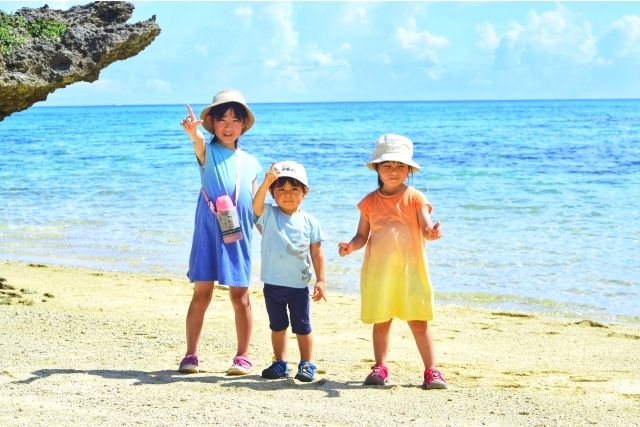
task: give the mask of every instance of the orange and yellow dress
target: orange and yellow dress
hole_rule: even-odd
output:
[[[426,240],[421,233],[417,214],[423,206],[427,205],[430,213],[432,208],[425,196],[413,187],[408,186],[402,191],[393,195],[383,195],[378,189],[363,198],[358,205],[361,213],[368,221],[370,226],[370,233],[365,252],[361,273],[360,287],[361,293],[361,320],[365,323],[382,323],[394,318],[405,320],[432,320],[434,301],[430,279],[426,254]]]

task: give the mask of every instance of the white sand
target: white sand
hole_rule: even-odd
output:
[[[185,350],[184,321],[192,290],[185,277],[146,275],[0,262],[0,277],[15,290],[3,289],[0,298],[0,424],[6,426],[121,425],[385,425],[396,424],[445,426],[518,425],[526,426],[635,425],[640,424],[640,326],[608,325],[497,312],[458,306],[440,306],[432,324],[439,365],[450,385],[449,391],[422,391],[422,366],[408,327],[397,320],[393,328],[389,362],[392,384],[379,388],[361,385],[372,363],[370,327],[360,323],[358,299],[332,294],[328,283],[328,301],[313,305],[316,362],[320,371],[315,382],[306,385],[291,379],[268,381],[260,378],[260,371],[271,363],[271,349],[267,318],[259,286],[254,287],[252,298],[255,320],[251,354],[257,369],[246,377],[228,377],[224,374],[236,349],[232,310],[225,289],[217,289],[207,315],[200,351],[202,373],[184,376],[175,370]],[[292,336],[289,347],[290,363],[293,370],[298,360],[297,344]]]

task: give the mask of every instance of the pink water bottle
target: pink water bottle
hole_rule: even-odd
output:
[[[216,216],[220,225],[224,243],[231,243],[242,239],[243,237],[240,227],[239,216],[238,218],[237,210],[228,194],[216,198]]]

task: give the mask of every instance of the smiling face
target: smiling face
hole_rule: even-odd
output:
[[[275,182],[271,190],[272,195],[278,206],[286,215],[291,215],[297,211],[302,202],[307,191],[303,184],[296,180],[291,178],[281,178]]]
[[[222,117],[216,118],[207,115],[207,119],[212,120],[215,135],[217,140],[223,145],[229,148],[235,148],[235,143],[242,133],[244,122],[241,118],[237,117],[233,109],[229,107]]]

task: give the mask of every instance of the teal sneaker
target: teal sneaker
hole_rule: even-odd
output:
[[[298,366],[298,372],[294,378],[302,382],[309,382],[313,381],[316,369],[316,366],[312,362],[308,361],[301,361]]]
[[[289,369],[286,361],[280,360],[275,360],[271,366],[267,368],[262,371],[262,377],[266,379],[277,379],[287,377],[289,373]]]

